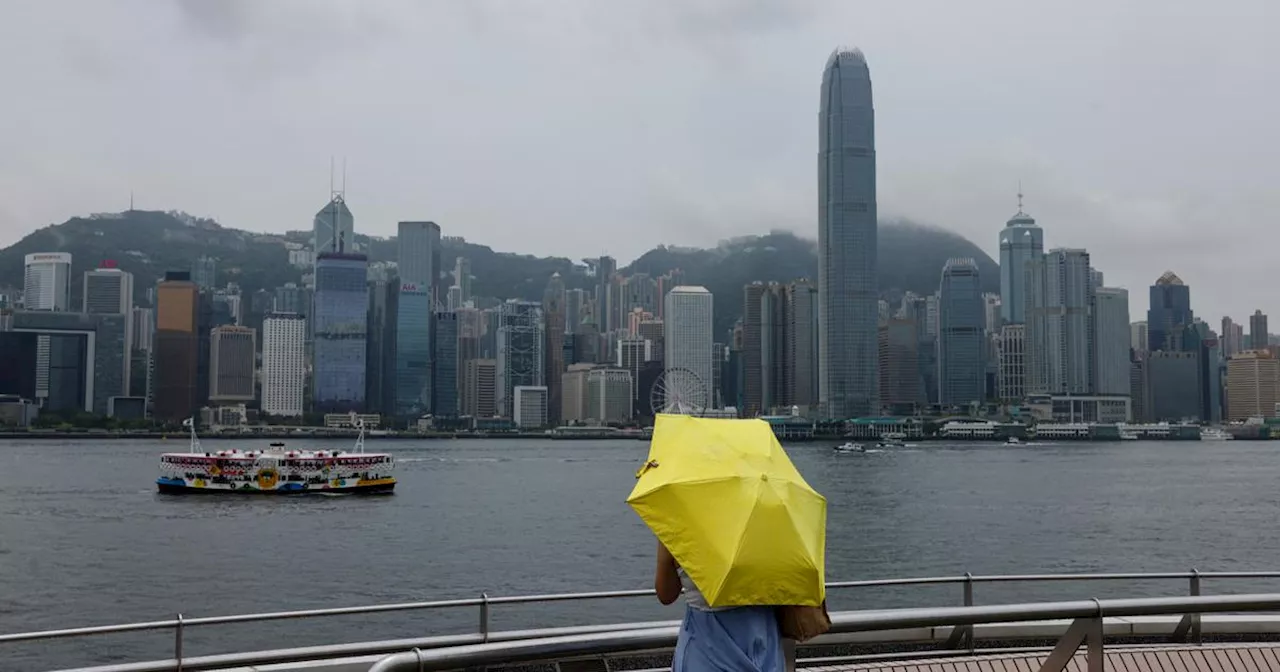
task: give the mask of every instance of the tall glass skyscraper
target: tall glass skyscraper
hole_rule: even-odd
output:
[[[1148,318],[1148,351],[1184,351],[1184,332],[1195,322],[1190,303],[1190,290],[1177,275],[1168,270],[1150,288]]]
[[[1000,307],[1002,322],[1010,324],[1024,324],[1026,320],[1028,282],[1027,277],[1027,264],[1040,258],[1043,253],[1043,231],[1031,216],[1022,211],[1021,194],[1019,194],[1019,210],[1006,224],[999,237],[1000,265]]]
[[[352,213],[346,204],[342,193],[335,193],[330,200],[314,217],[312,238],[313,250],[318,258],[320,254],[330,252],[343,252],[354,249],[354,221]]]
[[[964,405],[985,400],[985,313],[978,268],[972,259],[953,259],[948,261],[943,270],[939,293],[939,402],[945,406]]]
[[[400,281],[397,308],[395,347],[395,412],[397,416],[413,419],[432,410],[433,386],[432,380],[434,347],[433,334],[433,321],[436,305],[434,287],[439,274],[440,227],[432,222],[400,222],[398,228],[398,266]]]
[[[366,286],[367,260],[363,254],[326,253],[317,257],[313,313],[314,317],[313,372],[314,380],[313,405],[318,412],[364,412],[365,392],[368,295]]]
[[[879,412],[878,387],[878,310],[876,168],[874,142],[874,115],[871,79],[866,61],[861,51],[838,49],[829,57],[822,78],[819,127],[819,397],[824,414],[834,419],[870,415]]]

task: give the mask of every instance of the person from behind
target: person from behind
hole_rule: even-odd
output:
[[[665,546],[658,542],[655,590],[662,605],[672,605],[684,593],[686,607],[673,660],[672,672],[784,672],[785,665],[782,640],[775,608],[771,606],[755,606],[720,608],[710,607],[701,593]]]

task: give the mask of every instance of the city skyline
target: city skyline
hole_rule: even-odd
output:
[[[328,196],[330,156],[347,158],[346,196],[366,232],[388,236],[398,220],[422,212],[474,239],[533,253],[630,258],[658,242],[704,246],[734,235],[779,228],[808,233],[815,215],[812,90],[818,83],[816,68],[834,44],[857,44],[877,67],[880,211],[953,229],[995,256],[990,226],[1008,216],[1019,179],[1031,210],[1060,245],[1090,249],[1112,285],[1136,290],[1170,267],[1193,284],[1213,312],[1243,317],[1257,307],[1277,312],[1264,292],[1266,259],[1248,240],[1276,212],[1276,168],[1263,160],[1280,142],[1264,118],[1279,47],[1265,37],[1280,7],[1230,2],[1208,13],[1191,6],[1159,6],[1160,30],[1150,30],[1149,11],[1088,2],[1054,9],[983,1],[962,10],[940,2],[926,9],[957,30],[922,28],[893,6],[820,2],[761,4],[706,1],[599,7],[574,2],[507,13],[487,4],[353,7],[346,3],[173,3],[157,9],[121,3],[81,3],[75,10],[94,31],[81,31],[38,3],[6,21],[0,53],[15,63],[64,43],[76,46],[13,74],[12,99],[0,119],[16,131],[0,181],[10,187],[0,211],[0,245],[69,215],[124,208],[133,192],[137,208],[182,208],[251,231],[301,230]],[[102,103],[84,119],[52,93],[70,89]],[[177,119],[165,113],[159,96],[191,100],[191,111]],[[347,93],[316,105],[315,92],[337,78]],[[511,74],[503,85],[475,75],[493,66]],[[1234,232],[1205,247],[1203,233],[1226,228]],[[1205,82],[1205,95],[1186,97],[1186,81]],[[369,115],[368,100],[384,100],[386,113]],[[729,123],[710,101],[736,110]],[[498,165],[474,157],[511,155]],[[523,115],[504,114],[517,100]]]

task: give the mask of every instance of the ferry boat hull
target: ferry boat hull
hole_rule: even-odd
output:
[[[282,482],[266,488],[255,482],[242,482],[238,484],[213,482],[202,479],[169,478],[159,477],[156,482],[160,494],[179,495],[244,495],[283,496],[357,494],[362,495],[393,495],[396,482],[394,478],[367,479],[336,479],[324,484],[292,482]]]

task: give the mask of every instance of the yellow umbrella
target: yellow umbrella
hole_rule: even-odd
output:
[[[826,502],[800,475],[778,442],[769,424],[762,420],[712,419],[678,415],[657,416],[648,462],[637,476],[638,481],[627,501],[673,555],[712,607],[763,605],[819,606],[825,597],[824,580]]]

